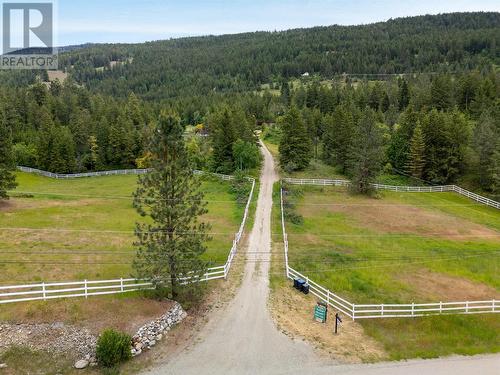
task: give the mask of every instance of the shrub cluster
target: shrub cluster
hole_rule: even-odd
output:
[[[117,331],[113,329],[105,329],[102,333],[97,342],[96,354],[99,365],[108,368],[113,367],[131,358],[131,338],[128,334]]]

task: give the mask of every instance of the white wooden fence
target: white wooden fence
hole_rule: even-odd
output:
[[[289,248],[284,216],[284,212],[283,189],[281,189],[280,199],[282,228],[286,273],[286,277],[292,280],[300,278],[304,280],[308,283],[311,293],[333,308],[343,313],[353,319],[386,318],[419,317],[427,315],[462,314],[493,313],[500,313],[500,304],[498,300],[474,301],[448,302],[429,303],[389,304],[354,304],[342,298],[333,292],[317,283],[289,266],[288,253]],[[326,181],[324,180],[314,180],[317,181]]]
[[[122,279],[93,281],[88,280],[71,282],[35,283],[24,285],[4,286],[0,286],[0,304],[19,302],[56,299],[61,298],[86,297],[96,295],[115,294],[153,288],[153,284],[147,280],[127,279]],[[222,266],[208,268],[207,271],[199,281],[206,281],[224,278],[226,279],[230,270],[234,257],[237,252],[239,243],[240,243],[248,217],[256,182],[254,178],[246,177],[252,184],[248,199],[245,208],[243,218],[238,231],[235,235],[226,263]],[[146,173],[148,170],[125,170],[129,173],[122,173],[118,171],[93,172],[97,174],[79,174],[79,177],[92,177],[106,175],[101,173],[118,174],[137,174]],[[45,176],[55,178],[71,178],[69,177],[58,177],[47,175],[52,173],[24,167],[17,167],[22,171],[30,173],[37,173]],[[233,176],[213,174],[225,180],[229,180],[234,178]],[[194,171],[199,174],[204,173],[200,171]],[[65,175],[68,176],[77,176],[75,175]]]
[[[103,176],[124,175],[140,175],[148,173],[152,169],[133,169],[115,170],[92,172],[79,173],[65,174],[54,173],[30,167],[18,166],[17,169],[23,172],[37,174],[45,177],[59,179],[71,179],[80,178],[99,177]],[[206,172],[198,170],[194,170],[193,173],[198,175],[205,174],[209,174],[213,176],[221,178],[223,180],[233,180],[235,176],[221,174],[217,173]],[[246,178],[250,180],[252,178]]]
[[[372,184],[377,190],[385,190],[397,192],[454,192],[485,205],[499,209],[500,209],[500,203],[466,190],[456,185],[430,186],[398,186],[379,184]],[[337,179],[302,179],[286,178],[283,181],[290,184],[299,185],[335,186],[349,186],[351,182],[347,180]]]

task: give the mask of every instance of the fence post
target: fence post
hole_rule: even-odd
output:
[[[412,318],[414,315],[414,307],[415,303],[413,301],[412,303]]]
[[[492,302],[492,312],[495,312],[495,299],[493,299]]]
[[[331,304],[330,303],[330,292],[328,288],[327,290],[327,305]]]
[[[469,303],[470,302],[466,301],[466,305],[465,312],[468,313],[469,311],[469,305],[468,307]]]
[[[85,298],[88,298],[88,292],[87,281],[85,278],[84,283],[84,290]]]
[[[381,316],[384,316],[384,304],[382,304],[381,307]]]
[[[439,305],[440,303],[439,309],[439,313],[442,314],[442,301],[440,301]]]
[[[124,292],[123,278],[121,278],[120,281],[120,288],[121,292]]]
[[[45,282],[42,283],[43,301],[44,300],[45,302],[46,298],[46,289]]]
[[[352,307],[352,320],[355,321],[355,304],[353,304]]]

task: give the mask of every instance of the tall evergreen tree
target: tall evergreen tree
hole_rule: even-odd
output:
[[[138,252],[133,265],[138,277],[149,280],[158,288],[166,289],[173,299],[177,298],[182,290],[199,288],[199,283],[182,283],[182,277],[190,277],[193,281],[202,276],[206,269],[206,262],[200,258],[206,250],[205,242],[209,239],[207,233],[209,226],[200,220],[200,216],[206,213],[206,202],[203,201],[204,195],[200,190],[200,181],[194,175],[189,163],[183,135],[184,129],[176,115],[161,114],[150,146],[152,171],[139,177],[137,190],[134,194],[134,206],[141,216],[151,218],[147,223],[136,223],[136,231]]]
[[[288,113],[281,119],[282,137],[279,146],[280,160],[280,164],[283,169],[294,170],[300,170],[305,168],[309,165],[312,153],[312,146],[311,141],[308,135],[306,127],[299,111],[296,107],[292,107]]]
[[[219,111],[212,115],[209,121],[209,127],[211,132],[211,136],[213,151],[212,157],[214,169],[216,172],[229,173],[234,170],[233,149],[233,145],[237,138],[236,130],[230,111],[228,107],[224,107]]]
[[[11,138],[11,131],[7,125],[3,111],[0,111],[0,200],[8,198],[7,190],[13,189],[17,186],[14,175],[12,172],[15,168],[15,163],[13,159],[13,154]]]
[[[324,150],[323,151],[323,158],[325,162],[331,165],[335,165],[339,167],[342,173],[348,173],[350,153],[352,149],[355,136],[355,127],[353,115],[354,108],[343,105],[337,107],[333,115],[326,120],[326,129],[323,135]]]
[[[381,132],[375,120],[375,114],[373,110],[367,108],[363,113],[358,123],[358,132],[352,154],[351,166],[352,182],[352,188],[354,192],[362,194],[371,194],[375,188],[370,184],[374,183],[381,170],[384,153],[383,152],[383,140]]]
[[[412,140],[411,138],[409,157],[408,161],[407,170],[411,176],[421,180],[423,174],[423,170],[425,165],[425,143],[423,134],[422,129],[419,123],[418,123],[414,130]]]
[[[500,197],[500,151],[497,149],[493,155],[492,158],[492,162],[490,167],[489,168],[489,172],[491,175],[491,183],[490,190],[498,197]]]
[[[480,119],[474,133],[474,146],[477,152],[478,160],[477,170],[479,175],[479,184],[486,189],[490,189],[493,182],[493,176],[491,172],[495,170],[494,161],[495,163],[494,155],[496,150],[500,149],[500,128],[497,130],[495,126],[495,119],[489,114],[484,114]]]
[[[404,110],[409,104],[410,98],[408,84],[406,80],[404,79],[400,79],[398,83],[399,83],[399,107],[400,111]]]

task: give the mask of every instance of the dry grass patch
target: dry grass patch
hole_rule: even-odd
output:
[[[476,223],[442,212],[412,205],[393,202],[389,199],[381,200],[355,197],[352,201],[344,204],[336,202],[329,206],[307,206],[308,203],[313,203],[314,199],[308,199],[304,202],[306,205],[300,207],[300,212],[305,216],[311,216],[316,214],[320,211],[345,214],[359,226],[382,233],[413,234],[424,236],[434,236],[449,239],[461,240],[472,237],[494,237],[499,236],[499,232]]]
[[[363,327],[359,323],[351,321],[347,316],[342,316],[343,322],[337,335],[334,335],[335,313],[330,306],[327,323],[318,323],[313,320],[313,311],[315,304],[315,296],[306,296],[290,288],[284,286],[272,293],[269,304],[272,315],[280,330],[289,336],[303,338],[315,346],[322,355],[347,363],[355,363],[380,361],[388,358],[381,344],[364,333]]]
[[[412,286],[416,294],[417,298],[426,298],[430,300],[441,301],[445,302],[458,301],[490,300],[499,295],[496,289],[487,285],[462,278],[435,272],[425,269],[421,269],[413,272],[406,272],[403,274],[399,275],[398,279],[403,282]]]

